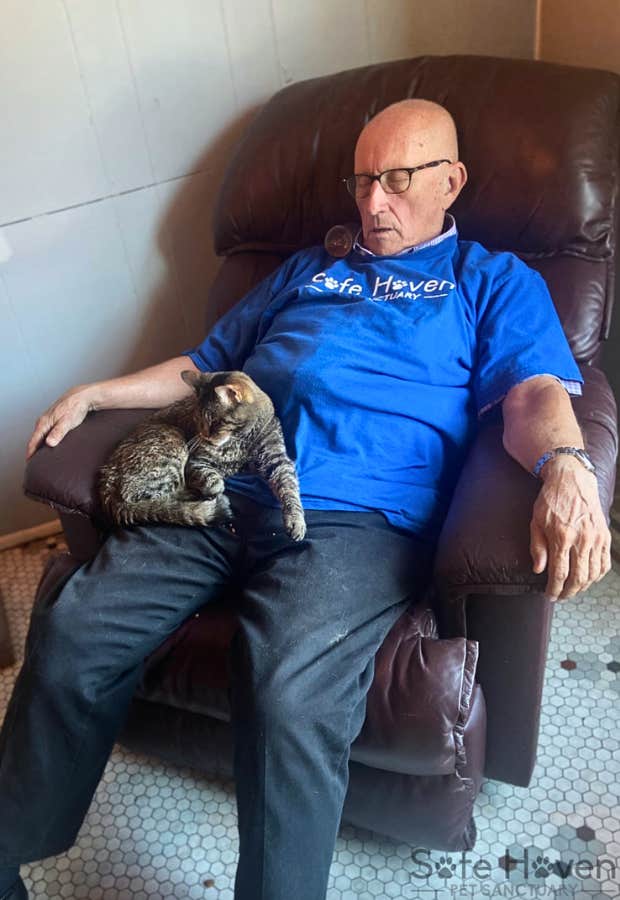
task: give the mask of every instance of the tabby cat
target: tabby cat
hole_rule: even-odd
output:
[[[281,427],[270,399],[249,376],[240,371],[205,373],[183,370],[180,377],[195,390],[193,394],[154,413],[136,427],[116,448],[100,471],[99,491],[104,510],[119,525],[147,522],[166,522],[185,525],[208,525],[231,517],[230,505],[224,493],[224,477],[242,472],[257,474],[264,478],[281,505],[285,530],[297,542],[305,536],[306,527],[295,467],[287,455]]]

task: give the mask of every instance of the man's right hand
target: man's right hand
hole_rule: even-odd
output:
[[[88,412],[95,408],[93,398],[92,385],[80,385],[69,390],[53,403],[51,407],[42,414],[37,421],[27,446],[26,459],[31,457],[44,439],[47,444],[52,447],[59,443],[69,431],[81,424]]]
[[[199,371],[191,359],[184,354],[134,373],[72,388],[66,392],[47,410],[39,417],[27,446],[26,459],[30,458],[43,440],[52,447],[59,443],[69,431],[81,424],[89,411],[98,409],[139,408],[157,409],[192,394],[193,390],[180,376],[181,370]]]

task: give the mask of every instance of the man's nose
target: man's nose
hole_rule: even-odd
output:
[[[367,197],[364,201],[368,212],[372,215],[379,213],[385,207],[386,201],[386,194],[378,180],[374,180],[370,186],[370,191]]]

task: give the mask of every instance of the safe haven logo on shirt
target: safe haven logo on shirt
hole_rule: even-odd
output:
[[[383,301],[399,299],[420,300],[418,299],[437,300],[447,296],[449,292],[455,289],[455,284],[446,280],[431,279],[405,280],[390,276],[384,279],[376,275],[370,299],[377,301]],[[364,287],[356,282],[354,278],[348,276],[341,282],[324,272],[319,272],[313,276],[311,283],[306,286],[317,293],[332,292],[351,295],[363,295]]]

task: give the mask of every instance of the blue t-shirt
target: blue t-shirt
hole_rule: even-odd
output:
[[[582,381],[543,278],[511,253],[489,253],[479,243],[460,241],[454,233],[437,244],[406,255],[373,257],[355,250],[343,259],[332,259],[321,246],[297,252],[220,319],[203,342],[187,354],[202,371],[243,370],[270,396],[281,422],[288,453],[296,464],[304,508],[382,511],[390,523],[427,540],[436,540],[480,414],[523,380],[536,374],[551,374],[570,383]],[[278,504],[262,478],[246,475],[227,478],[228,487],[270,507]]]

